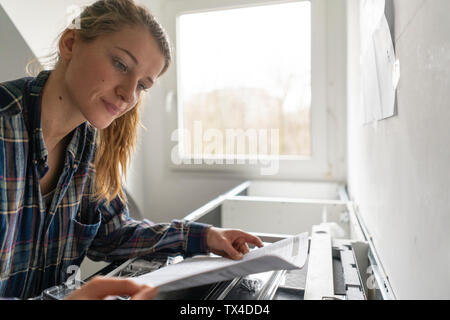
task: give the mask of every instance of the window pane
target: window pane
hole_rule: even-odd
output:
[[[223,157],[229,155],[274,155],[311,156],[310,110],[311,106],[311,6],[309,1],[197,13],[180,15],[178,22],[178,83],[180,142],[181,157],[200,156]],[[239,140],[238,135],[245,137],[245,142]],[[276,134],[278,141],[273,140]]]

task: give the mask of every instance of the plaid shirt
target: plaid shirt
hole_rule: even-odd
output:
[[[137,221],[131,219],[126,205],[116,198],[107,205],[105,201],[93,201],[91,196],[94,189],[93,177],[96,171],[93,165],[96,149],[96,129],[86,122],[74,130],[66,151],[64,163],[50,206],[46,208],[40,189],[39,179],[48,171],[47,156],[41,125],[41,106],[42,90],[51,71],[43,71],[35,78],[28,77],[0,84],[0,297],[11,297],[26,298],[39,295],[44,289],[65,282],[70,275],[67,268],[74,265],[79,266],[86,255],[93,260],[115,261],[128,259],[136,256],[150,254],[158,250],[176,251],[188,256],[207,252],[205,235],[208,225],[193,222],[174,220],[170,223],[155,224],[147,220]]]

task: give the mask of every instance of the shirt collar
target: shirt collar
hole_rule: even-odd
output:
[[[48,153],[44,140],[41,122],[41,112],[42,92],[45,84],[48,78],[51,73],[48,69],[40,72],[36,78],[32,81],[30,89],[30,93],[31,103],[29,113],[29,120],[31,132],[32,153],[33,159],[35,163],[42,161],[46,162]]]

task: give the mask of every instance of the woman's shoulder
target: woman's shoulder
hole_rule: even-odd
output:
[[[26,88],[29,83],[33,78],[29,77],[26,77],[0,83],[0,117],[11,116],[21,113],[23,109],[24,97],[26,93]]]

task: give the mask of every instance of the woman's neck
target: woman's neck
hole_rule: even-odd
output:
[[[73,130],[81,124],[86,121],[85,119],[79,110],[73,103],[70,98],[70,95],[64,81],[64,65],[58,65],[51,73],[43,89],[41,113],[41,120],[44,139],[47,149],[49,153]]]

